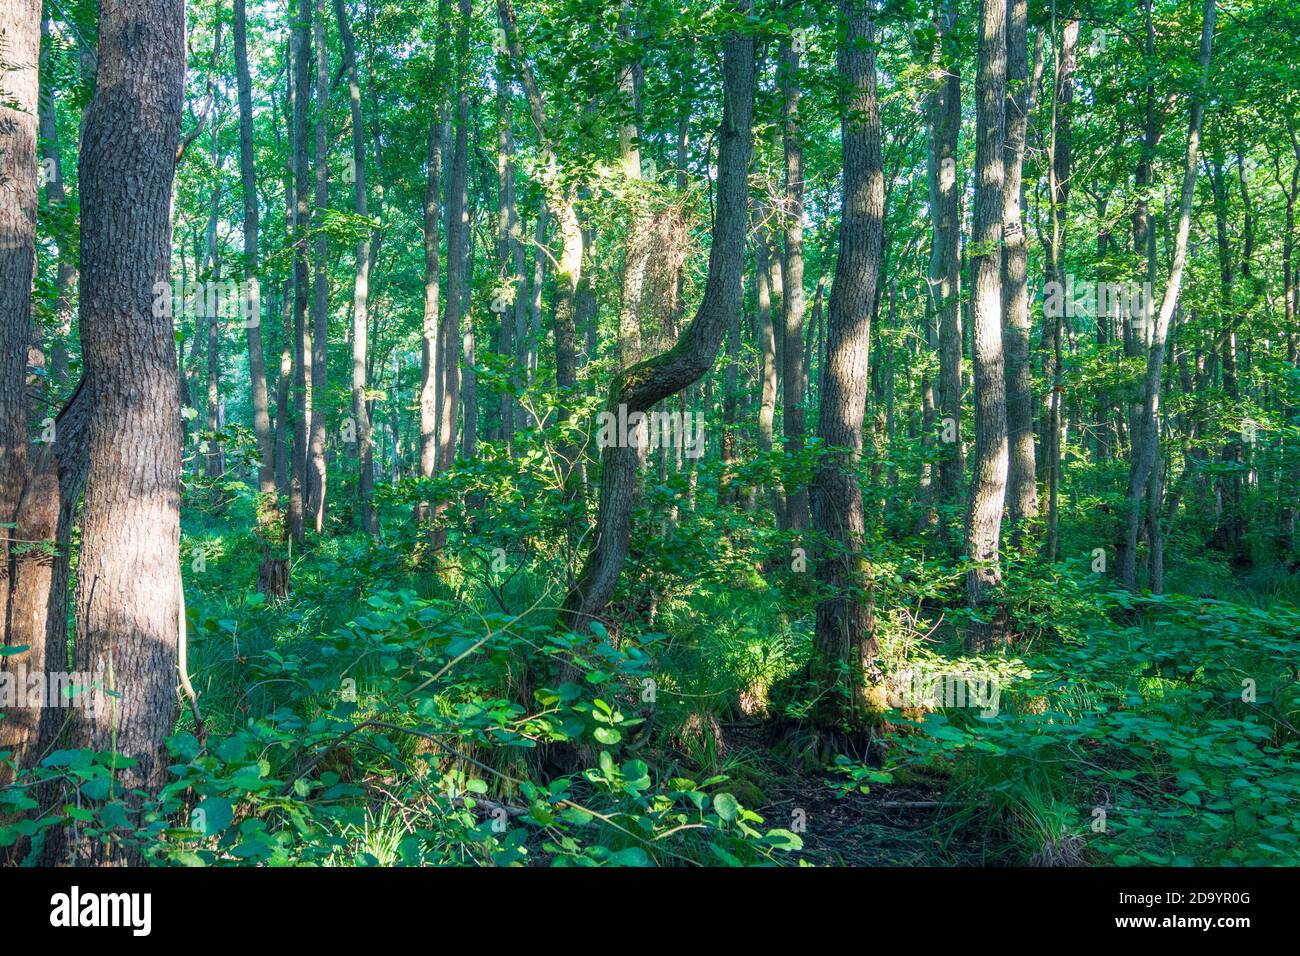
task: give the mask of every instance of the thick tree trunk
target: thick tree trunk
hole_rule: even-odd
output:
[[[817,721],[823,727],[853,726],[872,705],[868,689],[879,680],[870,565],[863,554],[865,520],[858,469],[863,447],[863,409],[868,395],[871,309],[880,273],[884,195],[872,25],[865,0],[840,0],[840,14],[845,32],[837,63],[845,92],[841,121],[844,172],[839,254],[830,298],[826,356],[822,379],[818,438],[828,451],[818,468],[812,491],[812,519],[819,538],[814,569],[823,597],[817,605],[812,672],[821,692]]]
[[[1002,334],[1001,273],[1004,190],[1004,103],[1006,83],[1005,0],[981,0],[977,82],[976,176],[971,251],[975,433],[974,471],[966,527],[967,555],[974,565],[967,575],[968,597],[973,608],[985,604],[989,590],[1001,582],[1000,541],[1008,462],[1005,380]]]
[[[83,510],[76,601],[78,670],[103,669],[113,700],[75,726],[73,745],[114,751],[135,760],[115,774],[115,785],[126,795],[137,787],[154,792],[166,781],[165,737],[171,732],[176,713],[176,663],[181,587],[179,568],[180,440],[176,353],[171,317],[153,314],[154,284],[168,282],[171,253],[170,201],[181,114],[186,52],[184,6],[179,0],[166,0],[144,5],[105,0],[100,7],[97,90],[86,117],[79,178],[82,196],[80,330],[91,409],[89,458]],[[84,848],[97,859],[110,855],[97,843]]]
[[[3,39],[4,70],[0,70],[0,177],[5,195],[0,204],[0,630],[8,647],[19,643],[10,637],[11,588],[26,547],[18,530],[20,503],[28,477],[29,457],[27,382],[28,347],[32,337],[32,304],[38,195],[37,142],[38,63],[40,52],[40,4],[29,0],[5,0],[0,5],[0,35]],[[34,730],[34,716],[20,713],[0,723],[0,740],[16,743],[20,752]],[[3,727],[13,720],[14,728]]]

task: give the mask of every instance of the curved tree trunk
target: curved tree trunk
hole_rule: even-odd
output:
[[[617,416],[622,405],[629,415],[647,412],[660,401],[697,381],[711,368],[724,335],[740,312],[748,201],[747,179],[751,154],[754,93],[754,40],[749,34],[729,33],[724,41],[723,117],[718,132],[718,199],[705,293],[693,321],[671,349],[621,372],[612,383],[606,408]],[[585,630],[590,622],[601,615],[614,593],[629,546],[631,508],[638,463],[637,448],[610,446],[602,451],[603,466],[595,542],[565,603],[565,620],[574,630]],[[749,9],[749,0],[742,0],[741,11]]]

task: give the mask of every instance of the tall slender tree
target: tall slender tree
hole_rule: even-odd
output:
[[[831,727],[859,722],[873,703],[869,689],[880,680],[870,565],[864,552],[865,520],[858,466],[863,450],[863,409],[868,396],[871,314],[880,274],[884,205],[884,188],[875,69],[874,33],[869,0],[840,0],[839,9],[843,39],[837,57],[844,95],[841,111],[843,166],[843,201],[837,264],[830,297],[825,367],[822,376],[818,438],[827,451],[817,470],[812,492],[812,516],[819,543],[814,567],[822,596],[817,605],[812,672],[822,693],[818,722]]]

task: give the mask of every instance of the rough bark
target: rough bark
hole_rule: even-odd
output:
[[[1005,183],[1003,282],[1009,460],[1007,499],[1010,521],[1015,528],[1038,513],[1029,349],[1030,325],[1027,277],[1027,239],[1022,209],[1022,179],[1028,111],[1030,102],[1026,0],[1007,0],[1007,93],[1005,103],[1007,165]]]
[[[1001,273],[1004,190],[1004,103],[1006,83],[1005,0],[981,0],[976,88],[976,184],[972,225],[971,269],[972,281],[972,351],[975,433],[974,469],[966,526],[967,554],[973,565],[967,576],[967,592],[972,607],[984,604],[989,590],[1001,582],[1000,543],[1008,460],[1005,382],[1002,334]]]
[[[168,282],[171,252],[170,200],[181,115],[185,61],[185,8],[179,0],[163,0],[145,5],[106,0],[100,5],[98,83],[86,117],[79,176],[82,197],[80,327],[86,382],[91,402],[89,460],[84,498],[76,602],[78,671],[103,666],[107,684],[119,696],[74,727],[74,745],[116,751],[137,761],[118,770],[114,784],[127,794],[136,787],[155,792],[166,780],[165,737],[171,732],[176,712],[176,661],[181,585],[179,570],[180,436],[176,353],[171,316],[153,314],[154,285]],[[87,849],[98,858],[104,851],[99,843]]]
[[[4,199],[0,203],[0,631],[10,645],[10,589],[15,571],[11,564],[22,555],[24,543],[13,524],[18,518],[20,502],[28,473],[28,409],[26,380],[28,349],[32,336],[32,297],[35,260],[35,236],[38,195],[37,152],[37,115],[41,4],[24,0],[5,0],[0,5],[0,34],[3,38],[4,69],[0,73],[0,182],[4,182]],[[30,727],[4,731],[6,741],[12,732],[26,740]]]
[[[799,77],[801,57],[788,38],[782,45],[779,74],[781,87],[785,178],[781,221],[784,241],[782,260],[782,364],[783,431],[787,453],[798,454],[804,446],[803,355],[803,328],[805,305],[803,282],[804,264],[803,241],[804,189],[804,166],[799,104],[802,92]],[[806,487],[787,485],[785,491],[784,528],[795,533],[806,529],[809,521],[809,499]]]
[[[937,464],[934,501],[943,506],[956,504],[965,463],[961,435],[962,407],[962,340],[960,290],[961,253],[957,151],[961,119],[961,82],[955,36],[956,26],[955,0],[942,0],[936,14],[937,58],[935,65],[935,88],[928,103],[930,204],[932,239],[927,282],[937,316],[939,364],[937,407],[941,428],[941,455]]]
[[[872,25],[865,0],[841,0],[840,13],[845,29],[837,64],[845,91],[842,116],[843,200],[838,259],[830,297],[818,433],[826,452],[818,468],[812,490],[812,517],[818,540],[814,567],[821,596],[817,606],[812,672],[823,695],[817,720],[823,727],[855,722],[871,705],[868,688],[879,679],[870,566],[863,554],[865,527],[862,493],[858,472],[863,446],[863,409],[870,383],[871,304],[876,294],[881,262],[884,192]]]

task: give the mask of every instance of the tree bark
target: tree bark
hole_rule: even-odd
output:
[[[1136,588],[1137,540],[1143,517],[1142,506],[1147,486],[1159,454],[1159,400],[1166,341],[1171,320],[1178,301],[1186,261],[1197,172],[1200,139],[1211,60],[1216,9],[1215,0],[1205,0],[1199,52],[1200,78],[1191,104],[1178,218],[1172,260],[1159,312],[1155,321],[1147,357],[1147,366],[1142,403],[1133,442],[1133,450],[1127,489],[1128,514],[1120,562],[1121,581],[1129,589]]]
[[[724,40],[723,116],[717,135],[718,149],[717,210],[714,223],[708,273],[703,298],[693,321],[671,349],[617,374],[611,387],[606,409],[617,416],[620,406],[626,406],[627,414],[644,413],[665,398],[699,380],[711,368],[723,337],[742,307],[741,280],[748,215],[747,180],[751,154],[754,93],[754,41],[751,34],[732,32]],[[600,500],[594,544],[566,601],[564,620],[572,629],[585,631],[592,620],[600,617],[615,591],[629,544],[632,494],[635,486],[638,457],[637,448],[612,446],[603,449]],[[751,0],[741,0],[736,9],[747,14]]]
[[[779,72],[782,101],[785,188],[781,220],[784,240],[782,262],[783,308],[782,381],[783,431],[787,454],[798,454],[804,447],[803,354],[803,328],[805,305],[803,282],[804,264],[803,241],[804,189],[803,150],[799,106],[801,91],[799,76],[801,57],[788,38],[782,43]],[[809,497],[806,487],[788,484],[785,490],[785,530],[797,533],[807,528],[809,521]]]
[[[435,104],[429,130],[427,152],[427,178],[424,202],[424,302],[421,355],[421,382],[419,400],[419,473],[422,478],[431,478],[436,471],[438,454],[438,433],[437,410],[440,370],[438,332],[440,305],[440,196],[442,174],[443,134],[446,112],[441,84],[450,64],[450,0],[439,0],[438,25],[434,58],[434,75],[439,85],[434,94]],[[416,521],[426,522],[431,514],[430,502],[422,501],[416,505]]]
[[[33,0],[5,0],[0,5],[0,35],[3,39],[4,70],[0,71],[0,178],[6,196],[0,204],[0,631],[9,647],[18,644],[10,636],[10,590],[16,574],[15,559],[21,560],[24,549],[18,530],[20,503],[27,478],[29,456],[27,370],[28,348],[32,338],[32,305],[38,196],[37,143],[41,5]],[[4,740],[22,742],[30,736],[32,716],[19,714],[0,723],[0,728],[11,720],[19,726],[3,730]]]
[[[1030,102],[1026,0],[1007,0],[1007,94],[1005,102],[1007,166],[1005,184],[1003,283],[1007,392],[1007,421],[1009,446],[1008,501],[1010,522],[1015,530],[1037,514],[1036,471],[1029,349],[1030,325],[1027,277],[1027,241],[1022,209],[1022,178],[1028,113]]]
[[[1063,26],[1055,73],[1050,155],[1048,166],[1049,227],[1044,239],[1048,281],[1060,288],[1065,279],[1061,265],[1066,233],[1066,214],[1071,187],[1073,92],[1079,22],[1071,19]],[[1049,563],[1055,561],[1058,541],[1059,497],[1064,387],[1063,314],[1053,314],[1047,323],[1048,329],[1043,338],[1046,352],[1044,366],[1052,383],[1048,403],[1048,417],[1044,433],[1047,462],[1048,510],[1045,556]]]
[[[328,335],[329,329],[328,238],[324,229],[317,229],[313,241],[313,281],[311,363],[311,382],[312,404],[308,450],[306,513],[317,535],[324,531],[327,492],[326,445],[328,390]],[[314,15],[316,76],[315,165],[315,209],[312,216],[320,216],[329,205],[328,178],[328,104],[330,83],[324,0],[320,0]]]
[[[870,565],[863,553],[865,526],[862,492],[858,472],[863,446],[863,415],[870,379],[871,304],[876,295],[881,262],[884,191],[875,71],[874,30],[865,0],[840,0],[840,16],[844,26],[844,40],[837,60],[845,94],[842,106],[843,202],[837,265],[829,303],[825,364],[822,375],[818,437],[826,451],[818,468],[812,490],[812,519],[818,537],[815,571],[822,597],[817,606],[812,671],[821,694],[817,722],[825,728],[856,724],[872,705],[868,688],[879,680]]]
[[[470,6],[467,0],[460,0],[456,43],[457,83],[457,105],[453,149],[448,174],[446,203],[448,268],[446,298],[438,337],[440,374],[437,437],[437,471],[442,472],[451,468],[456,454],[457,430],[461,385],[459,356],[463,348],[461,323],[464,303],[465,270],[469,237],[466,189],[467,180],[469,109],[468,64]],[[437,531],[437,542],[444,542],[445,527]],[[435,514],[442,514],[445,502],[435,506]]]
[[[971,267],[972,289],[975,444],[974,472],[966,525],[967,554],[973,565],[967,576],[968,598],[973,607],[984,605],[989,590],[1001,582],[1000,540],[1008,461],[1005,380],[1002,335],[1001,272],[1004,193],[1004,105],[1006,81],[1006,0],[981,0],[976,95],[976,183],[972,229]]]
[[[155,283],[168,283],[171,252],[170,201],[181,115],[186,57],[184,5],[178,0],[165,0],[145,5],[106,0],[100,6],[97,88],[86,118],[81,154],[81,340],[91,407],[89,458],[83,510],[76,602],[76,670],[104,669],[107,686],[118,696],[75,725],[73,745],[120,753],[136,762],[118,769],[114,782],[125,795],[137,787],[153,793],[166,781],[165,737],[171,732],[176,713],[176,661],[181,585],[179,569],[180,439],[176,352],[171,317],[154,315]],[[101,843],[84,848],[97,859],[106,854]]]
[[[234,0],[234,48],[239,110],[239,139],[241,182],[244,196],[244,232],[246,313],[244,319],[249,360],[253,428],[259,451],[258,481],[260,494],[275,496],[275,453],[270,423],[266,368],[261,335],[261,301],[259,247],[259,211],[253,145],[253,124],[250,75],[247,48],[246,0]]]
[[[362,530],[373,538],[379,535],[378,519],[373,500],[373,451],[372,428],[366,396],[371,248],[370,234],[365,232],[356,244],[352,321],[352,372],[351,377],[352,411],[355,427],[358,467],[358,503]],[[348,80],[353,149],[352,156],[355,196],[355,210],[358,216],[367,217],[366,124],[362,106],[354,38],[344,0],[334,0],[335,13],[339,28]]]
[[[934,499],[939,505],[956,505],[965,464],[961,434],[962,408],[962,339],[960,289],[961,249],[959,205],[960,189],[957,176],[957,152],[961,118],[961,83],[956,42],[956,0],[940,0],[936,16],[937,47],[934,79],[936,86],[928,104],[930,201],[932,239],[927,282],[937,315],[939,362],[937,406],[940,420],[941,455],[937,463]]]
[[[294,425],[288,520],[291,539],[300,545],[304,539],[307,480],[307,445],[311,407],[308,391],[309,369],[311,365],[311,339],[307,318],[309,270],[307,256],[307,241],[310,219],[307,149],[308,115],[311,98],[311,25],[313,0],[297,0],[297,13],[292,36],[293,81],[292,86],[293,108],[293,243],[294,247],[293,294],[294,367],[293,373]]]

